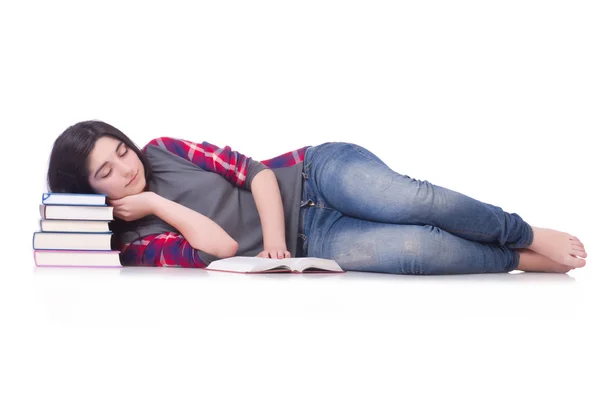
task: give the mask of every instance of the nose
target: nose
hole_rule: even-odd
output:
[[[133,169],[128,169],[128,170],[125,175],[126,178],[129,179],[133,177],[134,176],[134,172]]]
[[[126,178],[130,178],[134,176],[135,171],[132,167],[125,164],[124,163],[121,167],[121,169],[122,175]]]

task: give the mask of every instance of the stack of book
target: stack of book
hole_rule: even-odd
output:
[[[102,267],[122,267],[119,258],[119,251],[111,251],[111,241],[113,234],[110,230],[109,224],[113,219],[113,207],[107,205],[106,196],[95,194],[43,193],[40,208],[40,230],[33,233],[33,241],[34,259],[36,266]]]

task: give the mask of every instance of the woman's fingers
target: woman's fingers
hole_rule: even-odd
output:
[[[290,252],[286,250],[285,251],[281,250],[278,250],[277,253],[277,258],[281,258],[279,259],[286,258],[290,258],[291,256]]]
[[[289,251],[277,250],[270,250],[272,251],[265,250],[256,255],[258,257],[270,258],[274,259],[291,258],[291,254]]]
[[[290,258],[291,256],[290,252],[286,250],[287,251],[279,250],[275,251],[277,252],[273,251],[271,254],[271,257],[274,258],[282,259],[285,258]]]
[[[267,258],[269,257],[269,255],[267,251],[261,251],[260,253],[256,255],[256,257]]]

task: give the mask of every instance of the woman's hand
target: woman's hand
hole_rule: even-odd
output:
[[[256,256],[257,257],[272,258],[276,258],[280,259],[284,258],[292,258],[290,253],[285,245],[281,246],[268,246],[263,248],[265,249]]]
[[[153,192],[142,192],[135,195],[127,196],[117,200],[108,199],[108,204],[114,207],[113,213],[115,217],[127,221],[134,221],[154,213],[154,205],[155,201],[158,196]]]

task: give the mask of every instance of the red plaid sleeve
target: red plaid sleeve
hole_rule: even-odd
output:
[[[162,137],[151,140],[143,149],[144,151],[148,145],[155,145],[192,162],[203,169],[220,174],[236,186],[243,187],[247,175],[248,167],[251,158],[232,150],[230,146],[226,146],[222,148],[205,141],[201,143],[196,143],[181,139],[166,137]],[[268,168],[277,168],[281,167],[292,166],[304,160],[305,151],[311,146],[304,147],[288,152],[267,160],[259,161]]]
[[[232,150],[230,146],[226,146],[222,148],[205,141],[201,143],[196,143],[181,139],[166,137],[162,137],[151,140],[142,150],[144,151],[148,145],[155,145],[190,161],[204,170],[213,172],[222,176],[235,186],[243,188],[246,180],[249,163],[251,159],[242,154]]]
[[[179,234],[170,232],[166,233],[150,235],[123,246],[121,256],[122,264],[126,266],[152,266],[167,267],[169,266],[191,268],[204,268],[208,265],[202,261],[199,256],[197,250],[193,248],[185,238]]]
[[[261,161],[261,163],[269,168],[277,168],[291,166],[295,165],[303,161],[305,156],[306,150],[311,146],[305,146],[305,147],[291,151],[270,159]]]

